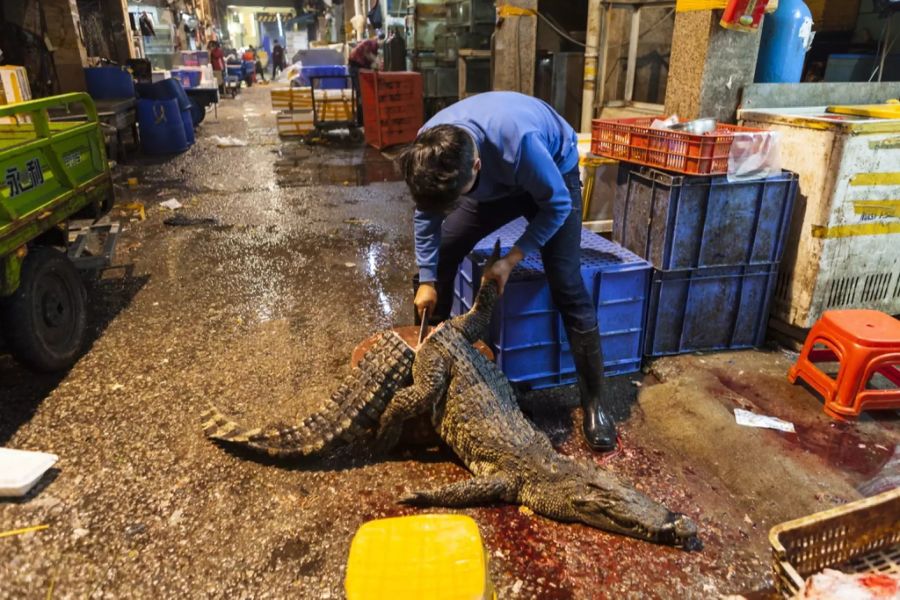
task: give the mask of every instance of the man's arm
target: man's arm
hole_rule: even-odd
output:
[[[414,303],[418,314],[422,317],[427,310],[433,310],[438,300],[435,284],[437,278],[438,252],[440,243],[441,225],[441,218],[417,210],[414,215],[415,247],[416,259],[419,270],[420,284],[416,292]]]
[[[441,226],[442,220],[440,216],[416,210],[414,216],[415,249],[416,261],[419,270],[420,282],[433,282],[437,280],[438,253],[441,239]]]
[[[529,192],[539,207],[538,213],[515,244],[526,255],[541,249],[559,229],[568,217],[572,209],[572,203],[570,192],[558,167],[546,147],[537,134],[531,133],[523,138],[516,167],[516,183]]]

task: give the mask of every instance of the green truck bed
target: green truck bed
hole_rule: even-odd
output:
[[[18,286],[18,275],[27,245],[76,214],[91,210],[96,215],[105,212],[111,207],[113,196],[112,181],[95,107],[90,97],[83,93],[74,93],[0,107],[0,177],[4,178],[0,192],[0,297],[12,294]],[[65,109],[72,105],[82,105],[86,120],[71,122],[51,122],[47,113],[48,109]]]

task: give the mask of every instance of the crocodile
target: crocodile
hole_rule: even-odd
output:
[[[556,452],[549,439],[526,418],[518,406],[514,389],[499,368],[471,346],[487,333],[499,289],[496,282],[483,280],[471,311],[442,323],[418,348],[413,368],[413,384],[398,391],[380,418],[377,442],[386,451],[397,442],[403,421],[429,413],[436,432],[475,476],[434,490],[416,492],[401,499],[403,503],[420,506],[466,507],[499,501],[520,504],[550,519],[566,522],[579,522],[605,531],[692,550],[701,548],[695,523],[683,514],[675,513],[630,486],[611,473]],[[499,239],[488,265],[499,257]]]
[[[261,428],[247,428],[228,418],[214,405],[202,415],[204,433],[211,439],[263,452],[273,457],[309,457],[329,454],[342,447],[363,443],[373,438],[383,411],[397,390],[409,384],[415,352],[396,332],[388,331],[382,333],[330,398],[297,425],[291,426],[272,425]]]

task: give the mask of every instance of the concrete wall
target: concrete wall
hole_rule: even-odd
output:
[[[46,37],[54,48],[53,59],[59,83],[59,92],[86,91],[86,85],[83,71],[87,58],[80,32],[80,18],[76,0],[40,0],[39,5],[44,14],[47,26]],[[26,14],[26,23],[38,23]],[[37,3],[32,2],[26,10],[36,9]]]

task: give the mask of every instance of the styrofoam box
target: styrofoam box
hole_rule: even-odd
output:
[[[25,495],[37,482],[58,460],[58,456],[48,453],[0,448],[0,497],[15,497]]]

